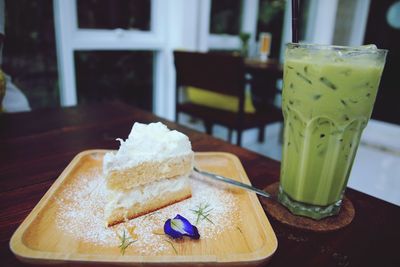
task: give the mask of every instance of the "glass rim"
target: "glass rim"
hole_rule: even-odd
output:
[[[304,48],[311,48],[317,50],[331,50],[348,51],[361,52],[365,52],[372,51],[382,53],[387,53],[389,49],[383,49],[377,48],[373,50],[366,49],[365,46],[346,46],[332,45],[324,44],[304,43],[293,43],[291,42],[286,44],[287,49],[288,48],[299,48],[297,47]]]

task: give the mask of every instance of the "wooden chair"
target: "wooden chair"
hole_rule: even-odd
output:
[[[185,113],[202,120],[205,126],[207,134],[212,134],[212,128],[215,123],[229,128],[229,141],[231,138],[231,131],[236,129],[237,133],[236,144],[240,146],[242,133],[244,130],[256,127],[262,129],[268,124],[273,122],[282,120],[282,115],[280,110],[272,105],[263,109],[263,112],[249,113],[244,113],[245,89],[246,82],[245,77],[245,65],[242,57],[238,56],[210,53],[187,52],[181,51],[174,51],[174,58],[176,70],[176,112],[175,121],[178,123],[179,113]],[[237,112],[232,112],[216,108],[209,107],[186,101],[180,101],[181,94],[180,89],[184,89],[191,86],[218,93],[239,98]]]

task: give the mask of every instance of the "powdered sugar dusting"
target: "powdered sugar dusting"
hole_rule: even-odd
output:
[[[107,193],[106,184],[100,168],[94,168],[75,178],[57,197],[58,210],[56,218],[56,224],[59,229],[80,241],[86,242],[96,245],[108,247],[117,247],[120,243],[118,235],[133,229],[137,237],[137,241],[131,246],[134,250],[142,255],[154,255],[173,248],[166,240],[170,240],[166,236],[161,234],[164,223],[168,218],[173,218],[176,214],[180,214],[195,224],[198,216],[191,210],[197,210],[199,206],[208,204],[209,218],[212,222],[203,219],[198,220],[197,226],[202,239],[216,239],[223,231],[228,230],[236,225],[232,223],[238,220],[237,216],[237,197],[222,184],[205,178],[198,174],[191,174],[192,192],[192,197],[188,199],[154,212],[112,227],[105,227],[104,208],[107,201]]]

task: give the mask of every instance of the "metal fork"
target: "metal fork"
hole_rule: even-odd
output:
[[[194,171],[198,173],[209,177],[213,179],[227,183],[255,193],[264,197],[266,197],[270,199],[276,200],[276,197],[262,190],[247,184],[242,183],[237,181],[223,176],[208,172],[199,170],[195,167],[194,166]]]

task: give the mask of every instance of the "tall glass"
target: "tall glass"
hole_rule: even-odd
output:
[[[373,45],[357,47],[346,47],[306,44],[292,44],[287,45],[285,54],[282,105],[284,120],[284,140],[279,192],[278,197],[279,201],[293,213],[317,219],[321,219],[338,213],[362,132],[370,118],[381,76],[384,67],[387,50],[378,49]]]

